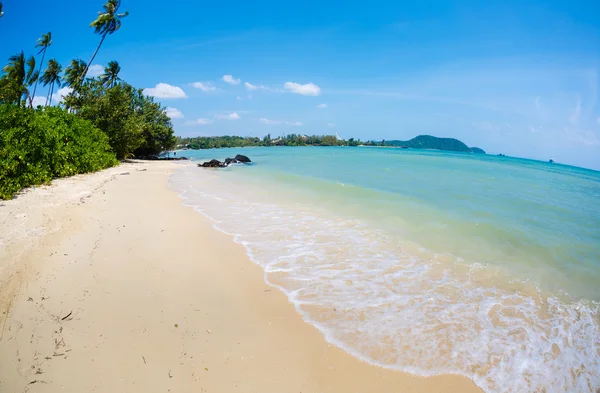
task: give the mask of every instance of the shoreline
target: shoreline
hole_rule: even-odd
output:
[[[0,208],[0,223],[12,229],[0,234],[0,307],[0,390],[4,392],[99,391],[184,391],[229,392],[233,390],[265,392],[398,392],[481,392],[470,379],[455,375],[421,377],[368,364],[327,342],[317,329],[304,321],[282,292],[265,283],[263,270],[249,259],[243,246],[213,227],[209,219],[182,204],[183,200],[167,186],[170,173],[183,164],[175,162],[126,163],[101,172],[55,181],[53,185],[29,190],[15,200],[3,202]]]

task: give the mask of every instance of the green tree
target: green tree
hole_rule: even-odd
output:
[[[121,70],[120,64],[116,61],[110,61],[107,67],[105,67],[104,72],[99,78],[105,87],[112,87],[123,80],[117,76]]]
[[[41,63],[40,61],[39,69],[37,72],[38,77],[41,73],[41,69],[44,62],[45,56],[48,48],[52,43],[51,32],[47,32],[49,33],[44,34],[38,39],[35,47],[41,48],[37,55],[42,54]],[[38,78],[36,78],[32,96],[30,100],[30,107],[33,107],[33,99],[35,96],[38,82]]]
[[[153,155],[165,150],[172,148],[175,142],[172,125],[164,107],[154,101],[152,97],[144,96],[142,89],[136,89],[126,83],[120,83],[108,88],[98,79],[92,79],[81,86],[76,98],[70,97],[68,102],[76,101],[78,115],[93,122],[93,124],[108,136],[110,145],[119,159],[125,158],[133,154],[137,156]]]
[[[120,0],[109,0],[103,5],[104,11],[98,12],[98,17],[89,25],[95,29],[95,33],[101,35],[101,40],[93,55],[87,65],[81,79],[85,78],[90,67],[106,37],[113,34],[120,29],[122,23],[122,19],[129,15],[128,11],[124,13],[118,13],[121,2]]]
[[[38,74],[35,70],[35,58],[26,59],[23,50],[21,52],[10,57],[9,62],[2,70],[4,74],[2,75],[0,85],[4,91],[0,94],[2,98],[0,101],[20,105],[30,97],[28,86],[30,86],[37,80]]]
[[[79,87],[82,80],[82,76],[85,71],[86,67],[85,61],[78,59],[73,59],[70,64],[70,65],[66,67],[64,77],[64,85],[71,87],[75,91],[77,91]]]
[[[15,90],[11,94],[18,98],[13,103],[20,105],[22,97],[24,93],[25,69],[26,62],[24,52],[22,51],[18,54],[14,55],[9,58],[9,63],[3,67],[3,79],[6,77],[7,81],[4,85]]]
[[[55,84],[59,87],[61,86],[61,79],[62,67],[55,59],[51,59],[48,63],[48,67],[44,71],[40,79],[44,86],[50,84],[50,88],[48,94],[46,102],[46,107],[51,99],[54,89]]]

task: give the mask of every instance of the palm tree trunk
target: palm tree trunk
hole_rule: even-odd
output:
[[[35,96],[36,91],[38,82],[39,82],[39,78],[41,74],[41,71],[43,64],[47,48],[48,47],[45,47],[43,53],[41,61],[38,72],[38,78],[35,83],[33,93],[30,99],[30,106],[32,109],[32,105],[33,99]]]
[[[91,66],[92,63],[104,41],[107,35],[107,33],[105,33],[102,37],[102,38],[99,44],[90,60],[86,66],[86,67],[83,73],[80,78],[80,84],[82,83],[86,76],[90,66]]]
[[[48,92],[47,98],[45,104],[45,106],[48,106],[48,104],[51,94],[51,89],[49,89]],[[52,85],[51,86],[52,88]]]
[[[52,106],[52,99],[54,87],[54,83],[51,84],[50,97],[50,106]]]

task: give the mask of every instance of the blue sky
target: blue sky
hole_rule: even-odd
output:
[[[407,139],[420,134],[455,137],[489,152],[546,160],[552,157],[559,162],[600,169],[600,105],[598,101],[600,56],[600,3],[596,1],[557,1],[535,2],[512,1],[364,2],[274,2],[198,2],[190,0],[155,1],[123,0],[122,9],[131,13],[115,36],[108,37],[95,62],[99,67],[115,59],[122,65],[122,77],[133,85],[146,88],[171,110],[176,133],[183,136],[234,134],[246,136],[280,135],[289,133],[320,134],[337,132],[340,136],[367,139]],[[54,43],[47,54],[65,64],[75,56],[88,60],[100,39],[89,26],[103,2],[66,0],[58,6],[44,1],[3,0],[5,15],[0,21],[0,60],[22,49],[33,55],[35,41],[43,32],[52,31]]]

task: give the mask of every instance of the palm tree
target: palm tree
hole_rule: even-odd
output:
[[[77,90],[80,85],[81,80],[84,72],[86,68],[86,62],[80,59],[73,59],[70,64],[70,65],[66,67],[65,72],[64,80],[64,84],[76,90]]]
[[[110,61],[107,67],[105,67],[104,74],[100,75],[100,80],[104,86],[108,87],[112,87],[122,80],[118,77],[119,71],[120,73],[121,68],[117,61]]]
[[[50,87],[46,102],[46,106],[47,105],[52,96],[54,89],[55,84],[61,87],[61,78],[62,66],[54,58],[48,61],[48,66],[42,75],[40,79],[44,86],[50,85]]]
[[[26,74],[25,66],[26,64],[25,56],[23,50],[18,54],[14,55],[9,58],[9,62],[2,70],[4,74],[2,78],[8,81],[10,85],[14,87],[15,91],[15,96],[17,100],[17,104],[20,105],[21,103],[21,99],[24,93],[24,85]]]
[[[39,76],[39,74],[35,69],[35,58],[32,56],[26,60],[23,50],[18,54],[14,55],[9,58],[9,62],[2,70],[5,74],[2,78],[7,78],[12,84],[18,88],[17,95],[18,93],[18,103],[20,106],[23,95],[27,101],[27,99],[31,100],[28,87],[34,84]]]
[[[41,70],[48,47],[52,44],[51,32],[47,32],[49,33],[44,34],[38,39],[35,47],[41,48],[37,55],[42,54],[42,58],[39,66],[38,77],[41,72]],[[34,97],[37,89],[37,78],[34,87],[32,96]],[[30,101],[30,106],[32,106],[32,98]]]
[[[112,34],[119,30],[122,23],[121,19],[129,15],[128,11],[124,13],[117,13],[121,4],[121,0],[109,0],[103,5],[104,11],[98,12],[98,17],[89,25],[95,28],[95,33],[101,35],[101,40],[92,57],[88,63],[82,77],[82,81],[85,76],[104,41],[107,36]]]

